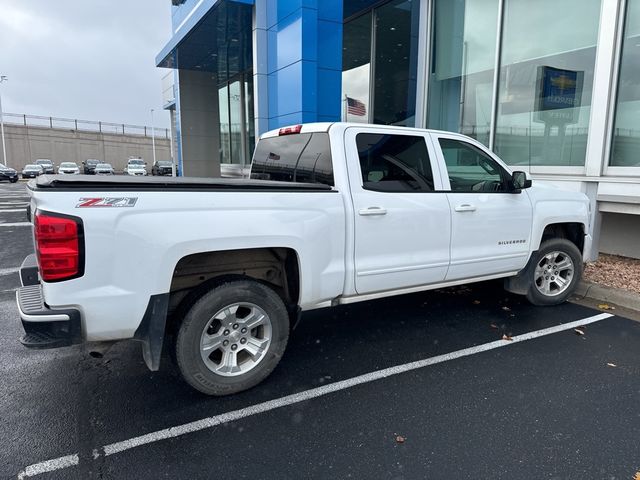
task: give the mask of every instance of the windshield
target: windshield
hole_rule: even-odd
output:
[[[86,161],[86,164],[91,165],[95,165],[99,164],[99,162],[98,160],[90,159]]]
[[[36,164],[41,165],[51,165],[52,163],[52,161],[51,160],[41,159],[36,161]]]
[[[172,165],[173,164],[169,161],[159,161],[158,164],[158,166],[167,167],[171,167]]]
[[[64,162],[60,164],[61,169],[62,168],[77,168],[77,166],[75,163],[65,162]]]
[[[129,164],[130,166],[134,165],[139,166],[144,166],[144,163],[146,163],[142,160],[129,160]]]
[[[27,170],[39,170],[42,168],[38,165],[30,164],[28,165],[26,165],[24,169]]]

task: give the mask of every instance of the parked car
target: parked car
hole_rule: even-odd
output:
[[[43,168],[43,172],[46,174],[55,174],[55,168],[53,162],[49,159],[38,159],[34,162],[39,165]]]
[[[503,277],[506,290],[524,295],[535,305],[555,305],[565,301],[580,281],[584,257],[591,249],[589,202],[583,193],[534,187],[525,172],[513,171],[482,143],[459,134],[391,126],[336,123],[323,123],[284,128],[263,134],[255,149],[251,179],[218,179],[103,177],[89,183],[73,177],[40,177],[30,188],[37,258],[27,257],[20,273],[26,286],[17,291],[18,306],[26,336],[20,341],[29,348],[48,348],[85,342],[134,339],[142,343],[143,358],[151,370],[159,369],[163,344],[170,339],[180,373],[187,383],[208,395],[227,395],[250,388],[268,377],[283,356],[291,327],[304,311]]]
[[[23,168],[22,173],[22,179],[31,178],[36,178],[44,173],[42,166],[37,164],[28,164]]]
[[[124,170],[124,174],[132,176],[144,176],[148,175],[146,168],[146,163],[143,159],[139,158],[130,158],[128,161],[127,166]]]
[[[152,176],[171,176],[173,169],[173,163],[170,161],[157,161],[152,167]]]
[[[88,175],[95,174],[95,168],[98,164],[103,163],[99,160],[95,159],[88,159],[82,162],[83,166],[83,173]]]
[[[14,183],[18,181],[18,174],[16,170],[12,168],[8,167],[3,164],[0,164],[0,181],[4,180],[8,180],[9,182]]]
[[[76,175],[80,173],[80,172],[79,168],[77,164],[73,162],[63,162],[59,165],[58,170],[58,174],[74,174]]]
[[[113,167],[108,163],[101,163],[96,165],[95,170],[95,175],[114,175],[115,173]]]

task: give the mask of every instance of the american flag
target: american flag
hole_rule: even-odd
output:
[[[364,103],[356,99],[347,96],[346,101],[347,99],[347,113],[356,116],[366,116],[366,107]]]

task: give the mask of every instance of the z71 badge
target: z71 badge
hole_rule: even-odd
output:
[[[137,201],[138,197],[119,197],[115,198],[80,198],[76,208],[103,207],[114,207],[118,208],[123,207],[134,207]]]

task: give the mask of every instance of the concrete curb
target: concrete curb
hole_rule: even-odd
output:
[[[599,301],[613,304],[636,311],[640,311],[640,295],[626,290],[609,287],[591,282],[581,281],[574,294],[582,298],[588,298]]]

